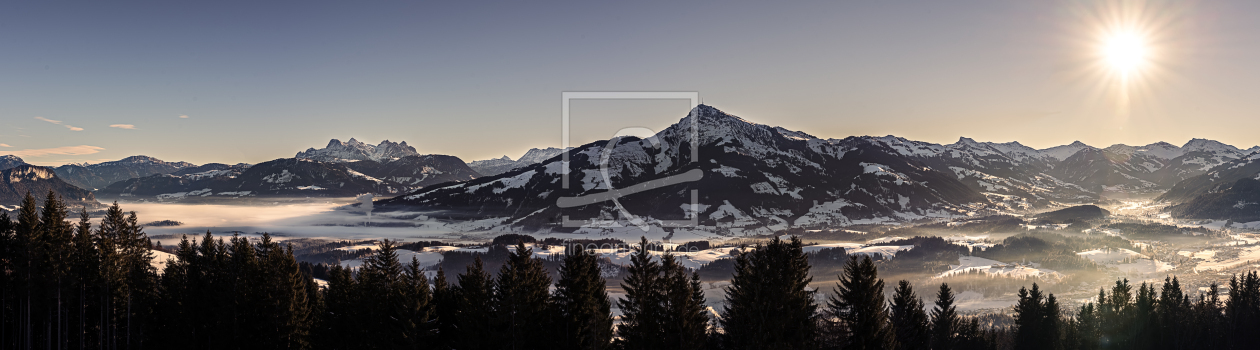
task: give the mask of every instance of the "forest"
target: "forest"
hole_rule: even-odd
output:
[[[499,243],[511,247],[502,266],[488,269],[479,255],[462,271],[425,271],[417,261],[398,261],[398,242],[384,240],[358,269],[331,267],[325,287],[295,260],[292,248],[264,234],[261,238],[203,236],[183,239],[161,273],[151,264],[155,250],[135,213],[126,212],[115,202],[95,224],[87,211],[80,211],[76,222],[63,200],[50,193],[41,208],[29,193],[14,217],[0,211],[0,349],[25,349],[591,349],[1257,349],[1260,344],[1260,280],[1256,272],[1231,276],[1224,289],[1214,285],[1204,292],[1188,294],[1173,275],[1159,285],[1121,280],[1078,308],[1067,308],[1035,283],[1018,290],[1019,301],[1009,313],[1014,325],[999,325],[979,316],[961,316],[954,305],[954,292],[947,283],[918,288],[905,280],[897,281],[889,297],[876,264],[868,257],[844,256],[832,290],[813,290],[810,257],[799,238],[771,240],[738,250],[722,310],[705,308],[699,273],[685,268],[672,254],[655,255],[644,238],[636,248],[621,286],[626,295],[611,300],[596,256],[576,245],[555,265],[533,257],[523,238]]]

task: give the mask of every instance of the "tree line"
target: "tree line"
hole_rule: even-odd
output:
[[[644,238],[631,254],[628,273],[611,299],[598,256],[575,244],[563,255],[556,280],[522,240],[518,240],[498,271],[488,271],[479,257],[449,280],[445,270],[425,271],[416,259],[399,259],[398,243],[387,240],[355,270],[333,265],[322,287],[295,260],[292,249],[264,235],[256,242],[240,236],[183,238],[162,273],[152,266],[153,247],[136,217],[113,204],[95,226],[85,209],[73,223],[63,202],[50,192],[42,209],[28,194],[14,218],[0,212],[0,317],[0,349],[129,349],[162,348],[219,349],[753,349],[1119,349],[1260,348],[1260,304],[1260,276],[1253,272],[1230,279],[1227,298],[1219,295],[1217,285],[1193,298],[1171,277],[1158,289],[1150,283],[1133,287],[1124,279],[1075,310],[1063,310],[1055,296],[1034,285],[1019,290],[1011,327],[995,327],[958,313],[953,290],[946,283],[934,288],[934,303],[927,305],[909,281],[897,281],[890,298],[871,258],[848,256],[830,294],[817,290],[810,275],[810,261],[799,238],[777,239],[733,251],[734,271],[720,310],[708,307],[699,275],[684,266],[676,255],[649,252]],[[622,314],[614,319],[613,303]]]

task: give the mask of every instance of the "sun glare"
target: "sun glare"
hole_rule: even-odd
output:
[[[1134,107],[1149,113],[1159,102],[1155,95],[1170,87],[1177,78],[1175,70],[1185,56],[1187,43],[1185,13],[1191,9],[1179,2],[1159,2],[1152,0],[1102,0],[1098,1],[1081,1],[1071,8],[1077,19],[1063,23],[1072,44],[1069,49],[1075,69],[1071,71],[1075,78],[1088,86],[1091,101],[1114,106],[1113,115],[1121,120],[1134,116]]]
[[[1125,31],[1111,34],[1106,40],[1105,44],[1104,55],[1110,67],[1120,73],[1124,76],[1128,76],[1140,69],[1147,58],[1148,50],[1141,35],[1133,31]]]

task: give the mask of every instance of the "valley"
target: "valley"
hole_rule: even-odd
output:
[[[530,236],[536,258],[557,262],[566,244],[596,244],[610,293],[617,295],[633,245],[641,236],[677,255],[682,265],[702,275],[709,306],[721,310],[723,288],[732,274],[732,257],[745,247],[776,237],[801,237],[811,258],[812,287],[820,299],[830,291],[846,255],[871,256],[887,281],[905,279],[919,286],[948,282],[959,292],[959,310],[971,314],[1004,313],[1017,301],[1017,288],[1035,281],[1073,307],[1087,301],[1118,278],[1155,284],[1174,274],[1194,293],[1229,275],[1260,266],[1260,195],[1252,183],[1260,176],[1260,148],[1243,149],[1199,138],[1180,146],[1165,143],[1097,148],[1080,142],[1039,150],[1017,143],[980,142],[964,137],[946,146],[891,136],[821,139],[802,132],[757,124],[702,104],[675,125],[647,139],[615,138],[569,149],[530,149],[521,157],[466,162],[454,156],[423,154],[406,143],[331,140],[326,147],[259,164],[193,164],[136,156],[113,162],[45,168],[25,165],[19,157],[4,157],[6,168],[24,170],[28,180],[9,180],[10,197],[0,210],[16,211],[18,191],[29,188],[80,198],[80,207],[99,213],[104,203],[116,202],[145,219],[148,236],[168,255],[181,239],[202,236],[260,238],[264,234],[294,246],[296,259],[313,266],[357,268],[381,240],[401,241],[400,258],[416,257],[426,270],[461,271],[479,254],[492,266],[502,263],[502,237]],[[555,205],[558,198],[596,194],[698,169],[704,173],[702,180],[622,196],[618,201],[567,207]],[[696,132],[699,160],[689,157],[691,133]],[[682,228],[664,224],[671,220],[695,220]],[[568,217],[577,218],[578,226],[562,225]],[[695,117],[700,129],[687,128]]]

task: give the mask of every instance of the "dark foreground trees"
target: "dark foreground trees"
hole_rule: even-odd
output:
[[[15,221],[6,214],[0,214],[0,304],[0,346],[11,349],[88,347],[97,348],[122,348],[145,346],[154,335],[158,321],[154,313],[159,291],[157,274],[150,264],[149,242],[133,213],[126,214],[116,205],[109,208],[97,229],[92,229],[86,213],[81,210],[79,224],[68,222],[69,210],[57,196],[50,191],[41,210],[29,192],[20,207]]]
[[[698,274],[688,272],[671,254],[665,254],[657,261],[647,249],[648,243],[645,237],[635,249],[628,276],[622,286],[626,293],[626,297],[618,299],[618,305],[623,312],[622,323],[618,330],[619,339],[615,345],[624,349],[691,349],[704,348],[708,339],[709,321]]]
[[[736,255],[735,274],[726,290],[727,306],[720,322],[723,328],[722,346],[729,349],[808,349],[817,347],[819,338],[817,305],[812,292],[807,288],[812,279],[808,276],[809,264],[799,238],[794,237],[789,241],[783,241],[776,237],[767,244],[757,246]]]
[[[829,299],[815,290],[800,239],[777,240],[736,251],[735,268],[722,317],[714,321],[698,276],[676,256],[649,252],[643,239],[631,257],[631,266],[614,311],[598,256],[576,245],[567,249],[554,284],[543,264],[521,240],[507,252],[507,263],[489,272],[479,259],[448,281],[447,271],[429,272],[392,241],[385,241],[355,269],[333,266],[323,287],[299,267],[290,248],[265,234],[254,238],[205,236],[182,239],[161,271],[155,268],[154,250],[136,216],[114,204],[97,223],[82,209],[74,219],[57,196],[49,195],[41,208],[30,195],[14,215],[0,212],[0,349],[137,349],[146,348],[235,349],[255,348],[312,349],[799,349],[836,348],[893,349],[1255,349],[1260,343],[1260,275],[1254,272],[1233,276],[1224,289],[1214,285],[1196,296],[1186,292],[1175,276],[1155,284],[1119,281],[1082,306],[1063,311],[1058,299],[1035,284],[1019,290],[1012,328],[982,328],[976,317],[960,314],[954,304],[954,291],[947,285],[933,286],[928,306],[908,281],[897,282],[888,300],[875,260],[850,256]],[[614,333],[615,311],[622,317]]]

